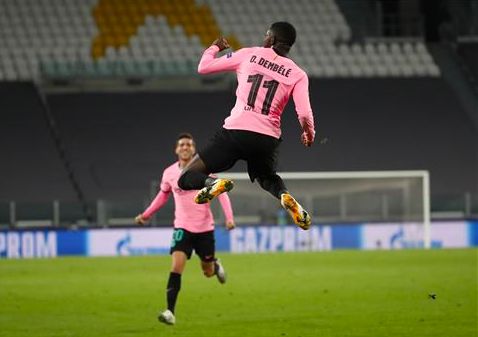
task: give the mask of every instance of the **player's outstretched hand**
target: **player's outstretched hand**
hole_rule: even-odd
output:
[[[140,214],[135,217],[135,223],[139,225],[145,225],[147,223],[147,219],[146,219],[141,215],[143,214]]]
[[[229,230],[231,230],[235,228],[235,223],[232,221],[227,221],[226,224],[226,228]]]
[[[309,147],[312,145],[313,141],[314,140],[310,138],[306,132],[303,132],[301,136],[301,141],[304,146]]]
[[[230,46],[227,40],[223,37],[219,37],[213,42],[213,46],[214,45],[218,46],[220,51],[224,50],[225,49],[230,48]]]

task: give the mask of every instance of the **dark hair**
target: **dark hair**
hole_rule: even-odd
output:
[[[190,133],[186,132],[184,132],[180,133],[177,137],[177,141],[178,140],[185,138],[189,139],[193,139],[193,137]]]
[[[270,30],[272,31],[275,38],[276,43],[279,43],[284,44],[290,47],[295,43],[296,37],[296,31],[293,25],[287,22],[275,22],[270,26]]]
[[[178,135],[176,141],[176,145],[178,144],[179,140],[184,139],[188,139],[192,140],[193,144],[195,145],[194,139],[192,135],[193,134],[191,134],[187,132],[183,132],[179,134]]]

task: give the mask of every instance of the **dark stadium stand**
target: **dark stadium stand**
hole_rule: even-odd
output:
[[[299,141],[299,126],[291,103],[283,118],[283,139],[280,169],[286,171],[382,170],[427,169],[431,171],[433,194],[476,191],[478,180],[476,174],[478,170],[476,133],[449,87],[440,79],[408,79],[398,80],[382,79],[338,80],[315,80],[311,82],[311,100],[316,114],[319,134],[331,138],[327,144],[314,146],[311,150],[303,149]],[[82,186],[88,198],[136,199],[143,197],[150,181],[157,178],[163,168],[174,159],[173,145],[176,134],[185,130],[192,132],[201,146],[222,122],[232,106],[233,92],[208,93],[68,94],[47,96]]]
[[[459,45],[457,51],[462,58],[463,58],[467,65],[471,73],[475,80],[475,86],[478,86],[476,83],[478,83],[478,40],[473,43],[466,43]]]
[[[218,93],[192,93],[188,94],[178,93],[139,93],[137,94],[87,94],[53,95],[48,97],[53,112],[70,153],[72,162],[77,171],[80,182],[88,198],[141,199],[151,180],[158,179],[163,167],[175,159],[174,152],[174,143],[178,133],[185,130],[190,130],[200,139],[205,140],[211,129],[203,127],[208,123],[212,126],[220,126],[219,122],[226,113],[225,109],[218,109],[216,115],[209,113],[203,114],[204,109],[227,106],[231,96]]]
[[[303,149],[298,140],[299,130],[292,103],[283,117],[283,139],[280,170],[293,171],[376,170],[427,169],[431,171],[432,195],[455,193],[476,192],[478,170],[476,132],[448,86],[441,79],[406,79],[400,80],[370,79],[366,80],[316,80],[311,82],[311,100],[317,116],[318,132],[330,139],[327,144],[314,146],[311,150]],[[183,130],[193,132],[200,147],[221,124],[233,103],[231,91],[208,93],[187,93],[71,94],[49,95],[48,100],[79,184],[87,200],[105,199],[114,200],[143,200],[151,180],[158,179],[162,169],[174,159],[173,146],[176,135]],[[29,84],[2,84],[0,88],[6,110],[2,114],[1,133],[5,159],[0,167],[1,179],[0,199],[30,201],[75,200],[76,196],[53,142],[34,87]]]
[[[1,111],[0,136],[2,147],[2,158],[0,168],[0,200],[17,200],[40,201],[60,199],[67,200],[75,200],[76,196],[55,146],[35,87],[30,83],[18,83],[12,84],[0,83]]]

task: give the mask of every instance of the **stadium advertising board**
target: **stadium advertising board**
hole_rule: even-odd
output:
[[[296,227],[288,226],[261,226],[259,227],[239,227],[229,233],[229,251],[235,253],[275,252],[276,251],[315,251],[328,250],[332,249],[332,235],[330,226],[325,227],[313,226],[307,232]]]
[[[362,249],[393,249],[422,248],[424,245],[424,241],[423,224],[367,224],[362,226]],[[461,222],[440,222],[432,224],[431,237],[431,248],[457,248],[470,246],[471,242],[469,236],[469,227],[475,226],[471,223]]]
[[[4,231],[0,232],[0,258],[48,258],[65,255],[86,255],[86,231],[49,230],[23,230],[21,231]]]
[[[307,232],[293,226],[240,226],[230,232],[221,227],[216,228],[216,250],[234,253],[256,253],[284,251],[288,252],[301,251],[324,251],[334,249],[402,249],[423,247],[423,225],[410,224],[356,224],[325,226],[313,226]],[[0,258],[50,258],[58,256],[122,256],[168,254],[172,236],[172,228],[125,228],[123,229],[62,230],[30,230],[0,231]],[[460,248],[478,246],[478,222],[437,222],[432,224],[431,236],[433,248]]]
[[[88,231],[88,256],[122,256],[145,255],[165,254],[169,252],[173,230],[164,228],[160,229],[152,228],[144,228],[140,229],[101,229]]]

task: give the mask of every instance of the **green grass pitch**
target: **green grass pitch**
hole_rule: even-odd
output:
[[[157,312],[165,306],[165,289],[170,263],[170,256],[110,258],[65,258],[38,260],[0,260],[0,336],[86,336],[90,337],[127,336],[242,336],[302,336],[345,336],[470,337],[477,336],[478,323],[477,302],[477,249],[468,250],[344,251],[313,253],[290,253],[234,255],[220,254],[229,276],[228,283],[222,286],[215,279],[205,279],[200,271],[197,257],[193,257],[186,269],[176,310],[177,325],[168,327],[157,322]],[[430,293],[436,293],[436,299],[429,298]]]

